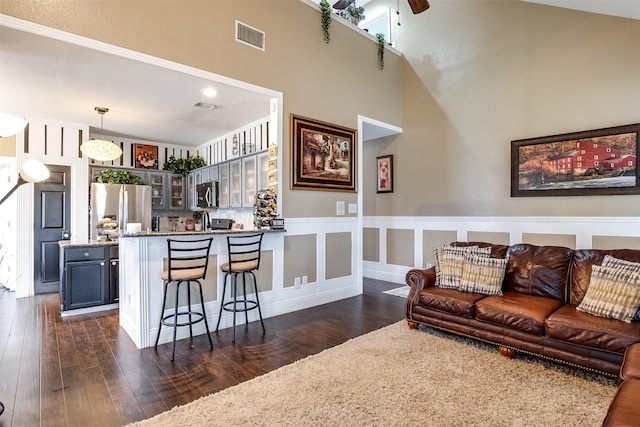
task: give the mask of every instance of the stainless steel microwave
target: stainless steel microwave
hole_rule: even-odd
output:
[[[219,204],[219,184],[217,180],[212,182],[204,183],[196,185],[196,203],[198,207],[203,208],[217,208]]]

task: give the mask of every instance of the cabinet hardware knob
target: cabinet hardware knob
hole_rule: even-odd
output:
[[[86,251],[84,254],[85,257],[88,257],[89,255],[88,251],[87,253]]]
[[[100,262],[100,265],[103,266],[106,264],[104,262]]]
[[[118,263],[116,261],[112,261],[112,265],[116,265]]]

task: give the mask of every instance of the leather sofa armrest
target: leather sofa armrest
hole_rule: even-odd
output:
[[[411,300],[413,304],[417,303],[419,293],[422,289],[434,286],[436,281],[435,266],[428,269],[411,269],[406,275],[406,284],[411,287],[407,300]]]

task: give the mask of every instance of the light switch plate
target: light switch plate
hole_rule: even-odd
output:
[[[353,214],[357,213],[357,204],[353,203],[349,203],[348,206],[348,213]]]
[[[343,201],[340,201],[336,202],[336,211],[338,216],[344,216],[345,214],[345,202]]]

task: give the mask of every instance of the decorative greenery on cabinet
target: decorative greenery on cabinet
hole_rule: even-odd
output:
[[[325,43],[329,43],[330,39],[330,34],[329,30],[331,22],[331,18],[332,8],[330,4],[329,4],[327,0],[322,0],[320,3],[321,18],[323,34]]]
[[[384,34],[380,33],[376,33],[376,37],[378,41],[378,59],[379,67],[382,71],[384,67],[384,60],[385,42],[385,38]]]
[[[123,170],[113,170],[110,169],[103,171],[96,176],[96,182],[100,183],[119,184],[127,184],[144,185],[142,178],[127,171]]]
[[[177,158],[172,154],[167,161],[163,164],[163,170],[168,171],[185,176],[189,175],[189,172],[195,169],[206,166],[206,162],[203,157],[197,156],[189,156],[185,158]]]

